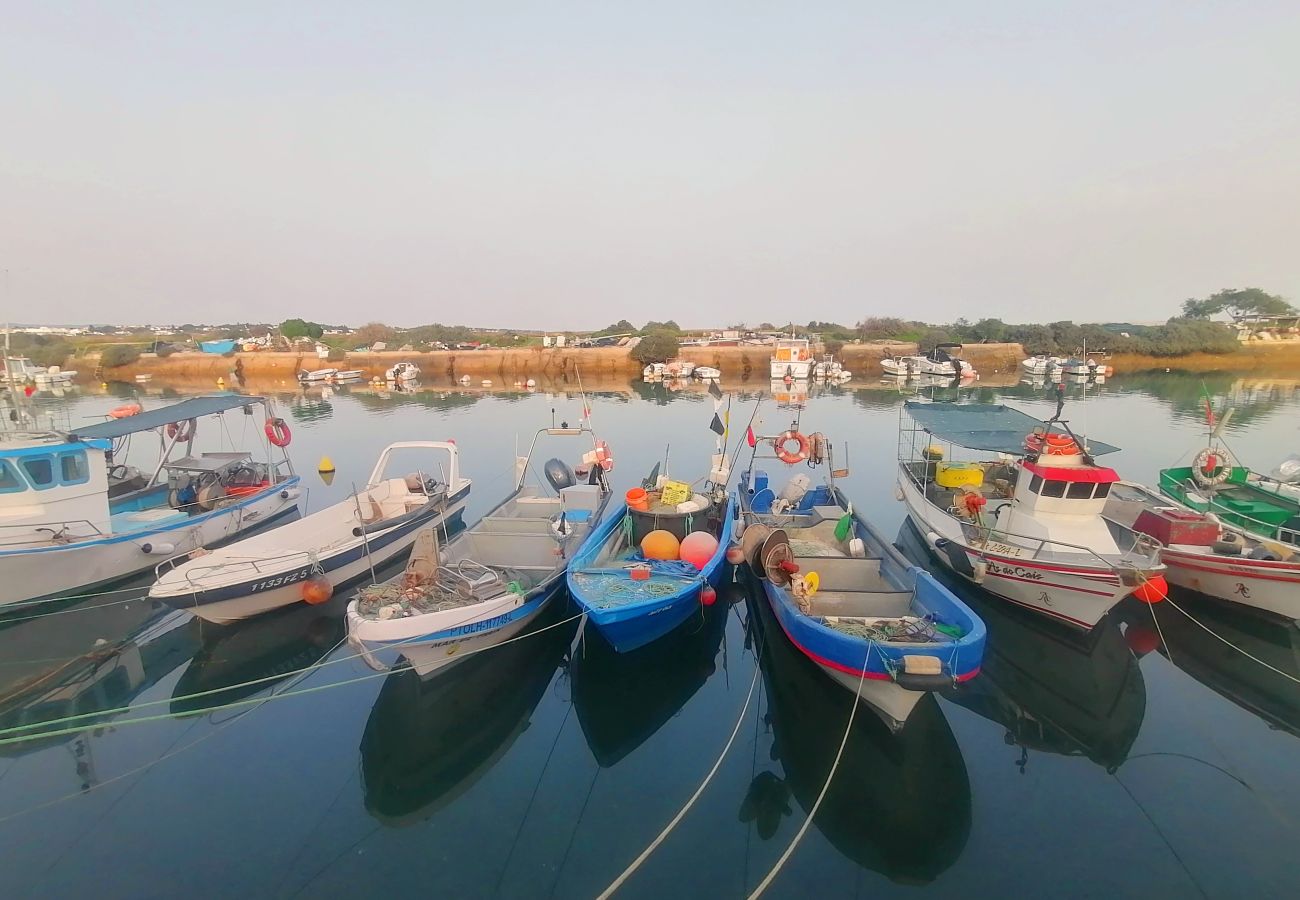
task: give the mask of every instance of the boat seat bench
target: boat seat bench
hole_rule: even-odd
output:
[[[819,590],[811,599],[811,616],[865,616],[898,617],[912,613],[912,592],[896,591],[871,591]]]

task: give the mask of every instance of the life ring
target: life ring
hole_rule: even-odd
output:
[[[614,464],[612,453],[607,443],[602,440],[598,440],[595,445],[595,457],[596,463],[603,471],[607,472],[612,471]]]
[[[283,448],[288,446],[292,440],[292,433],[287,423],[283,419],[276,417],[267,420],[264,429],[266,436],[270,443],[277,447]]]
[[[1211,487],[1219,485],[1229,478],[1234,466],[1234,462],[1228,452],[1222,449],[1213,449],[1208,447],[1201,450],[1193,460],[1192,469],[1192,476],[1197,483],[1204,487]]]
[[[169,423],[166,427],[166,432],[168,437],[176,442],[188,442],[192,440],[196,431],[197,425],[196,419],[192,418],[178,423]]]
[[[799,432],[792,429],[786,431],[772,441],[777,458],[789,466],[809,459],[811,450],[809,439]],[[787,445],[792,441],[797,444],[797,451],[788,450]]]
[[[108,416],[113,419],[120,419],[136,415],[142,412],[142,408],[140,404],[136,403],[120,405],[109,411]]]
[[[1035,431],[1027,436],[1025,442],[1025,448],[1031,452],[1052,455],[1078,455],[1081,451],[1075,439],[1071,435],[1055,433],[1044,433]]]

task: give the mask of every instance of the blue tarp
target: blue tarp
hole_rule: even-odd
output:
[[[972,404],[928,403],[909,401],[904,405],[908,414],[926,431],[936,437],[966,448],[1019,455],[1025,452],[1024,439],[1034,428],[1045,426],[1043,421],[1017,409],[1000,404]],[[1087,451],[1094,456],[1117,451],[1118,447],[1088,439]],[[1054,431],[1063,432],[1061,428],[1055,426]]]
[[[241,407],[265,403],[264,398],[230,393],[224,393],[190,398],[165,407],[144,411],[136,415],[76,428],[69,434],[74,440],[113,439],[134,433],[153,429],[199,417],[215,414]]]
[[[232,351],[235,347],[235,340],[215,340],[211,341],[200,342],[199,347],[201,351],[206,353],[221,354]]]

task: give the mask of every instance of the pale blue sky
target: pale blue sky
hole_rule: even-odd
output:
[[[11,319],[57,321],[277,320],[294,314],[327,321],[449,322],[560,329],[671,317],[686,325],[895,315],[936,321],[997,315],[1010,320],[1164,319],[1186,297],[1251,284],[1300,300],[1300,3],[609,3],[27,3],[0,0],[0,266],[11,269]]]

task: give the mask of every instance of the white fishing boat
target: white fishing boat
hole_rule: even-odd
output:
[[[822,359],[815,363],[813,370],[813,378],[818,381],[839,382],[851,380],[853,374],[844,368],[841,362],[835,359],[832,354],[825,354]]]
[[[402,361],[389,368],[385,373],[385,381],[395,383],[402,383],[415,381],[419,379],[421,371],[416,364],[408,361]]]
[[[774,380],[783,379],[806,380],[810,377],[814,360],[811,343],[808,339],[791,336],[778,338],[770,362],[770,378]]]
[[[1021,361],[1021,368],[1026,374],[1043,376],[1053,374],[1060,370],[1060,358],[1040,351]]]
[[[720,380],[722,374],[720,369],[710,366],[696,366],[693,372],[693,376],[697,379],[704,381]]]
[[[977,373],[971,363],[960,358],[957,354],[963,347],[959,343],[940,343],[929,353],[911,358],[915,361],[914,374],[955,376],[961,378],[975,377]]]
[[[659,362],[646,364],[642,373],[644,381],[655,381],[662,380],[665,376],[666,368],[665,363]]]
[[[6,586],[0,604],[50,598],[84,591],[154,567],[160,559],[220,543],[298,510],[300,486],[284,448],[291,440],[287,424],[273,416],[269,400],[259,397],[224,394],[190,398],[167,407],[145,411],[129,404],[120,418],[63,432],[5,432],[0,437],[0,582]],[[259,405],[264,413],[264,452],[258,460],[251,451],[196,452],[194,444],[200,420],[236,410],[251,417]],[[125,464],[125,450],[130,436],[145,432],[157,434],[159,460],[147,478]],[[231,430],[220,429],[227,441]]]
[[[335,384],[343,382],[360,380],[365,376],[360,369],[349,369],[343,370],[335,368],[324,368],[312,371],[304,370],[299,370],[297,377],[300,382],[306,384]]]
[[[1118,476],[1112,469],[1095,464],[1094,457],[1118,449],[1074,435],[1061,417],[1060,399],[1056,416],[1044,422],[1004,405],[905,402],[905,422],[900,425],[898,491],[910,517],[943,562],[959,575],[1000,597],[1082,629],[1092,629],[1118,601],[1131,593],[1151,603],[1163,598],[1165,589],[1159,543],[1101,515]],[[955,461],[951,455],[959,447],[994,457],[967,461]]]
[[[158,580],[148,593],[151,598],[223,625],[302,601],[317,603],[327,601],[337,588],[372,572],[411,547],[420,529],[437,528],[446,533],[462,513],[471,488],[470,480],[460,476],[457,445],[449,442],[413,441],[390,444],[380,455],[366,485],[355,494],[293,522],[195,558],[182,557],[158,564]]]
[[[663,374],[667,377],[674,378],[690,378],[696,369],[696,364],[690,361],[675,358],[667,360],[664,364]]]
[[[1278,539],[1272,540],[1226,525],[1217,515],[1195,511],[1143,485],[1122,481],[1113,486],[1105,507],[1105,515],[1115,522],[1156,539],[1164,546],[1160,556],[1167,569],[1166,577],[1170,583],[1234,605],[1256,609],[1288,619],[1300,620],[1300,522],[1295,530],[1279,529]]]
[[[526,456],[517,459],[515,491],[478,522],[439,547],[435,530],[421,530],[405,573],[390,581],[364,589],[347,606],[348,641],[375,668],[385,667],[374,652],[393,649],[405,657],[418,674],[425,675],[473,655],[475,650],[498,643],[518,633],[542,612],[560,590],[568,562],[601,518],[610,496],[606,476],[612,465],[609,448],[586,427],[554,427],[538,431]],[[543,469],[549,488],[526,483],[533,451],[542,435],[590,437],[594,448],[582,457],[587,475],[581,482],[572,469],[558,458],[548,461]]]
[[[880,364],[884,373],[891,376],[909,376],[919,371],[919,361],[923,357],[894,355],[882,359]]]
[[[15,384],[33,383],[39,386],[69,384],[78,374],[76,370],[63,370],[58,365],[48,367],[34,365],[30,358],[22,356],[6,356],[4,367],[0,369],[0,379],[7,383],[11,382]]]

